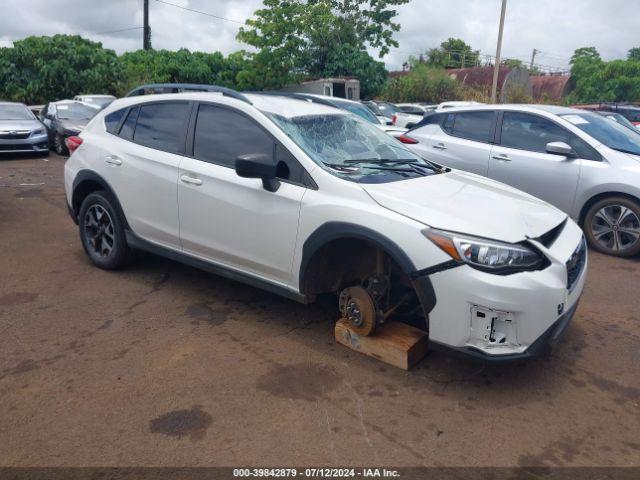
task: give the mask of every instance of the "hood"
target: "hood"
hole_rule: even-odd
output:
[[[0,131],[25,130],[35,130],[44,127],[39,121],[34,119],[29,120],[0,120]]]
[[[506,185],[472,174],[456,171],[447,173],[382,184],[361,184],[362,188],[380,205],[416,221],[435,228],[513,243],[540,236],[560,224],[567,217],[564,213],[541,200]]]
[[[640,155],[637,155],[629,153],[625,153],[625,155],[634,160],[640,162]]]

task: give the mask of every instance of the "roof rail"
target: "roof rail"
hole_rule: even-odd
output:
[[[252,104],[250,100],[244,95],[232,89],[214,85],[182,83],[157,83],[153,84],[147,84],[136,87],[127,94],[126,97],[145,95],[151,93],[166,93],[195,92],[214,92]]]
[[[333,97],[322,98],[322,96],[318,96],[302,92],[272,91],[259,91],[255,92],[251,92],[259,95],[280,96],[282,97],[291,98],[334,107],[334,104],[328,99]]]

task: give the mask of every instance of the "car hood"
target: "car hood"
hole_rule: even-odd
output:
[[[0,130],[4,131],[21,130],[34,130],[42,127],[42,125],[39,121],[35,120],[0,120]]]
[[[434,228],[515,243],[530,238],[536,238],[560,224],[567,217],[563,212],[541,200],[506,185],[472,174],[456,171],[451,171],[447,173],[382,184],[362,184],[363,189],[380,205],[402,215]]]
[[[637,155],[629,153],[625,153],[625,155],[634,160],[640,162],[640,155]]]

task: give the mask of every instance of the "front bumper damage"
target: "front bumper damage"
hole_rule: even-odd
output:
[[[586,248],[582,233],[576,224],[571,223],[550,249],[540,246],[550,261],[550,265],[541,271],[525,272],[504,276],[490,274],[476,270],[465,264],[449,265],[445,268],[432,268],[413,276],[413,283],[427,320],[430,344],[436,349],[445,349],[452,353],[485,362],[509,362],[539,357],[549,352],[565,331],[575,314],[584,285],[587,267]],[[576,258],[583,262],[576,268]]]

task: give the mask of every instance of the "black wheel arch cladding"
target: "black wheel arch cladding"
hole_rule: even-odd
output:
[[[304,242],[302,257],[299,274],[299,286],[302,291],[307,280],[306,275],[312,258],[323,246],[334,240],[347,239],[355,239],[367,241],[386,252],[400,268],[411,279],[425,314],[425,319],[436,303],[435,293],[429,275],[421,275],[416,278],[415,274],[417,270],[414,264],[405,252],[393,241],[379,232],[359,225],[343,222],[327,222],[316,229]]]
[[[112,188],[106,180],[94,171],[88,170],[81,170],[76,176],[73,183],[72,203],[71,207],[76,220],[78,216],[82,202],[78,199],[78,195],[83,193],[82,187],[83,185],[94,184],[100,185],[100,189],[106,191],[113,200],[114,204],[113,206],[123,223],[126,230],[130,229],[126,216],[117,196]],[[82,198],[84,198],[97,189],[94,188],[85,193]]]

